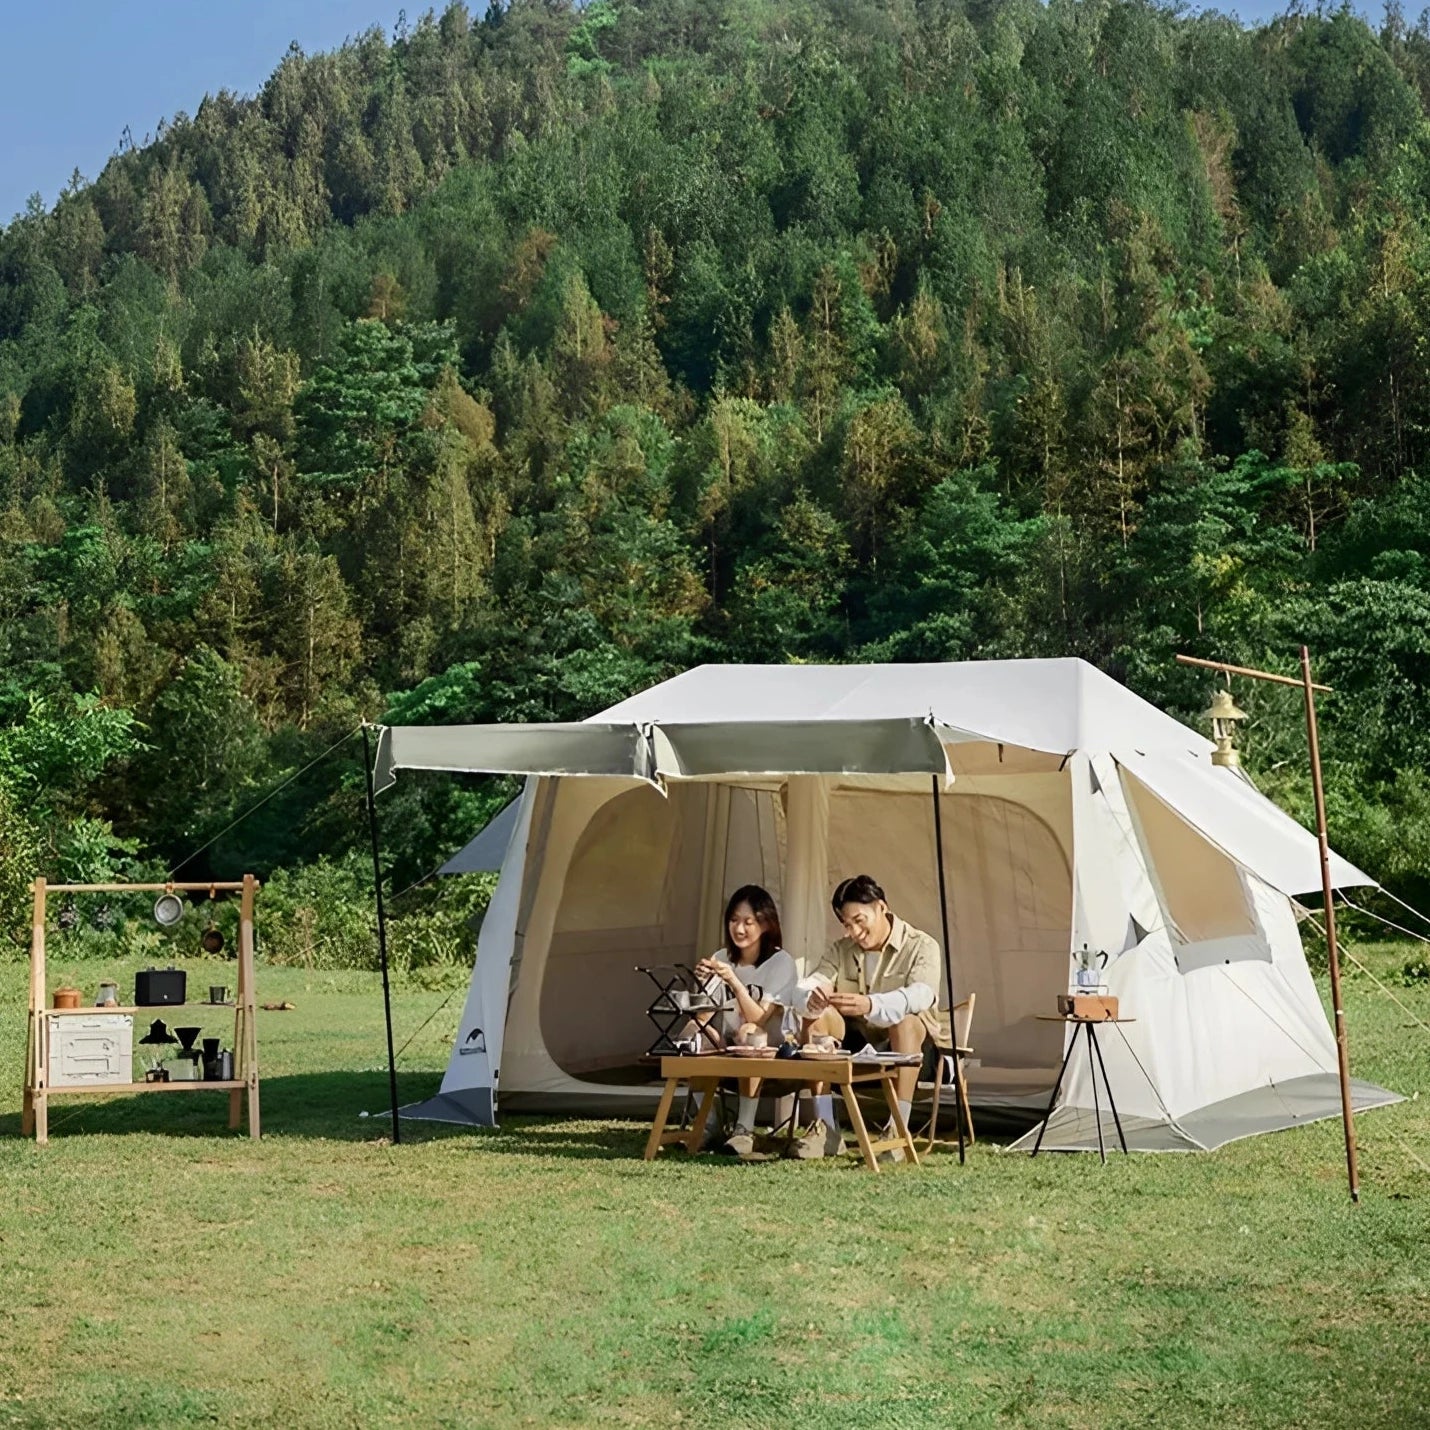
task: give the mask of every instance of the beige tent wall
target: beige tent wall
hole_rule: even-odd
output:
[[[976,992],[975,1060],[969,1077],[987,1096],[1049,1087],[1063,1050],[1058,1027],[1036,1021],[1066,988],[1072,920],[1071,836],[1066,777],[1053,774],[986,779],[980,787],[1000,789],[998,794],[981,793],[960,782],[941,796],[955,1000]],[[827,889],[847,873],[868,872],[882,884],[896,913],[942,942],[931,790],[898,793],[841,787],[831,796]],[[838,935],[830,912],[827,933]]]
[[[513,966],[500,1085],[503,1094],[509,1088],[525,1092],[560,1093],[579,1090],[579,1085],[553,1061],[542,1037],[541,1010],[551,948],[567,872],[580,840],[594,818],[604,808],[629,795],[646,795],[663,804],[660,794],[641,782],[610,779],[538,778],[535,797],[546,818],[529,843],[522,873],[523,922],[516,931],[521,960]],[[642,961],[632,956],[630,964]]]
[[[724,898],[742,882],[762,883],[778,898],[787,924],[799,913],[787,890],[804,899],[807,942],[817,952],[839,933],[827,898],[834,884],[848,873],[871,872],[885,884],[896,912],[941,940],[930,786],[920,777],[793,778],[782,785],[744,786],[704,781],[672,782],[667,796],[635,783],[611,794],[605,781],[545,780],[552,804],[545,842],[527,867],[537,872],[510,1016],[503,1082],[508,1089],[555,1091],[576,1079],[634,1065],[654,1035],[644,1012],[652,987],[634,965],[693,961],[718,945]],[[1044,772],[970,775],[942,795],[956,989],[979,994],[976,1084],[987,1096],[1048,1087],[1061,1052],[1057,1027],[1036,1021],[1065,987],[1072,924],[1071,813],[1067,777],[1054,768]]]
[[[555,808],[540,868],[539,885],[509,1023],[508,1059],[516,1057],[524,1078],[539,1073],[544,1089],[556,1080],[634,1066],[655,1034],[645,1012],[654,988],[636,966],[693,962],[718,947],[725,892],[744,883],[763,884],[779,897],[784,819],[774,792],[699,782],[673,783],[665,797],[648,785],[635,785],[605,799],[595,781],[553,780]],[[535,1001],[535,1026],[528,1022]]]

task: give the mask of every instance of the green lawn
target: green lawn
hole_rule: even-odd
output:
[[[387,1107],[379,983],[371,976],[260,969],[260,997],[292,1000],[296,1011],[259,1015],[265,1138],[258,1145],[224,1131],[224,1097],[198,1094],[55,1103],[48,1149],[18,1138],[26,969],[0,965],[0,1031],[11,1080],[0,1096],[0,1185],[0,1426],[569,1426],[1408,1426],[1430,1424],[1430,1109],[1423,1098],[1361,1117],[1363,1203],[1347,1202],[1338,1122],[1253,1140],[1210,1155],[1114,1158],[1008,1155],[981,1141],[965,1168],[943,1153],[925,1169],[874,1177],[854,1165],[736,1165],[674,1153],[650,1166],[639,1160],[644,1129],[633,1123],[514,1120],[494,1134],[414,1127],[401,1147],[386,1144],[387,1121],[358,1118]],[[1358,975],[1348,995],[1354,1070],[1410,1095],[1430,1084],[1430,1036]],[[402,1064],[404,1099],[435,1088],[461,994],[410,1046]],[[407,986],[395,1000],[399,1041],[419,1025],[443,995]],[[102,966],[58,964],[50,974],[93,990]],[[1364,952],[1383,975],[1407,960],[1403,947]],[[1430,1023],[1430,987],[1396,992]]]

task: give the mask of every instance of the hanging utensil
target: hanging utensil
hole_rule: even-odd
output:
[[[153,908],[153,917],[162,928],[170,928],[177,924],[184,915],[184,902],[173,892],[166,892],[157,899]]]

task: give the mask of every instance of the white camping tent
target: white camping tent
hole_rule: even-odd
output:
[[[391,728],[379,751],[380,784],[402,767],[527,774],[514,812],[497,890],[480,932],[474,975],[441,1092],[405,1115],[489,1126],[503,1110],[643,1111],[653,1096],[650,1070],[638,1061],[655,1034],[644,1013],[655,989],[635,966],[693,961],[719,944],[723,898],[741,882],[763,883],[779,901],[788,949],[807,963],[836,932],[827,896],[839,877],[867,871],[881,881],[900,915],[940,936],[933,802],[941,800],[954,996],[977,993],[976,1057],[968,1069],[975,1102],[1029,1109],[1045,1105],[1065,1049],[1065,1026],[1047,1020],[1083,946],[1108,954],[1105,980],[1132,1022],[1102,1030],[1102,1050],[1131,1146],[1151,1150],[1213,1147],[1234,1138],[1338,1113],[1335,1043],[1302,952],[1293,895],[1320,888],[1316,840],[1235,773],[1210,765],[1208,742],[1083,661],[1067,659],[875,666],[698,667],[577,725]],[[1076,1049],[1043,1145],[1067,1150],[1097,1145],[1090,1073],[1083,1044]],[[1373,882],[1339,857],[1332,878],[1339,887]],[[1357,1108],[1395,1100],[1392,1093],[1355,1083]]]

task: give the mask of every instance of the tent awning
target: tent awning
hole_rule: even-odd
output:
[[[1231,858],[1289,897],[1319,890],[1322,885],[1318,839],[1231,769],[1215,767],[1191,754],[1183,756],[1131,751],[1114,753],[1120,767]],[[1348,861],[1331,852],[1331,881],[1334,888],[1373,884],[1374,880]]]
[[[375,772],[376,789],[380,792],[394,784],[397,769],[420,769],[493,774],[571,776],[610,776],[654,780],[654,759],[648,732],[635,724],[574,723],[385,727],[380,735]]]
[[[652,727],[657,769],[663,775],[689,778],[726,775],[931,773],[947,777],[949,772],[940,732],[931,719],[881,719],[841,721],[780,721],[737,723],[724,722],[663,724]],[[947,732],[947,738],[969,738],[955,732]]]
[[[660,779],[772,774],[925,773],[950,777],[943,741],[978,738],[939,726],[927,718],[649,725],[565,724],[484,725],[384,728],[379,743],[374,780],[379,791],[391,786],[399,768],[494,774],[621,777],[659,783]]]

